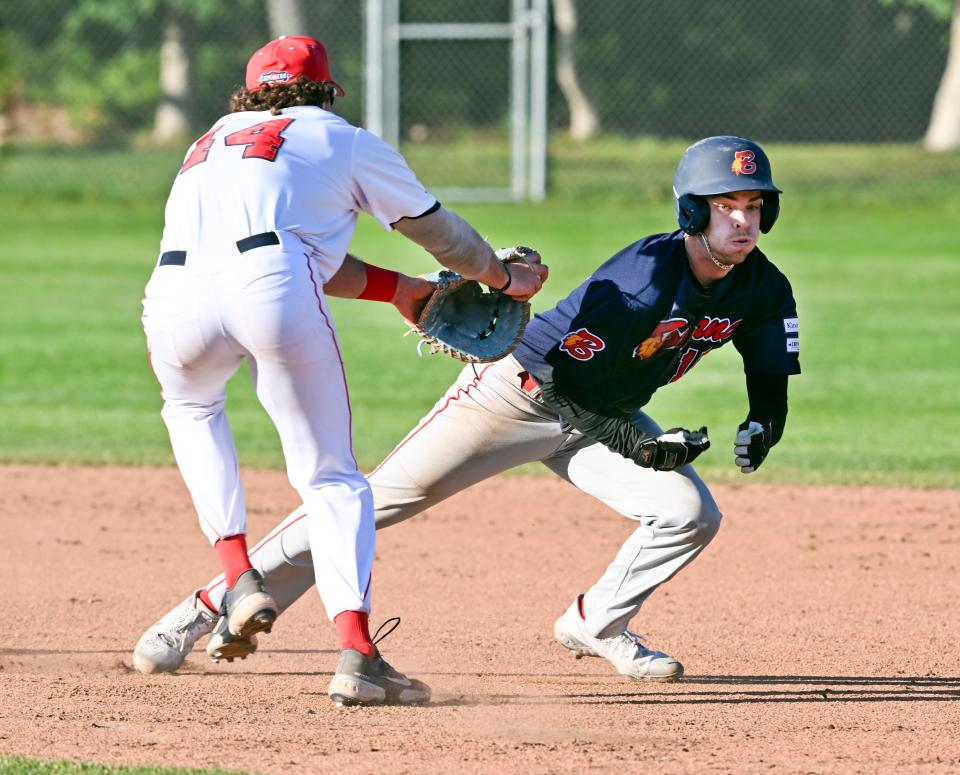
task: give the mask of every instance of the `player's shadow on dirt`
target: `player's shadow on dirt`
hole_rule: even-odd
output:
[[[571,702],[585,704],[625,704],[629,705],[688,704],[748,704],[771,703],[844,702],[907,702],[960,701],[960,677],[862,676],[752,676],[720,675],[715,676],[690,676],[666,690],[605,693],[571,693],[566,695]],[[716,689],[700,688],[717,685],[724,687]]]
[[[0,648],[0,657],[23,656],[50,656],[73,655],[128,655],[133,651],[133,647],[121,649],[41,649],[19,648]],[[258,651],[259,655],[268,654],[334,654],[339,655],[340,651],[336,649],[315,649],[271,648]],[[196,653],[202,653],[201,649]]]
[[[19,656],[23,657],[38,656],[88,655],[125,655],[131,653],[132,648],[128,649],[39,649],[17,648],[5,648],[0,650],[0,657],[8,657]]]
[[[960,701],[960,677],[862,676],[770,676],[702,675],[686,677],[678,683],[664,684],[651,683],[632,691],[591,691],[536,695],[514,694],[462,695],[458,697],[438,699],[429,704],[437,706],[531,704],[636,705],[782,704],[787,703],[838,702],[939,702]],[[714,690],[705,687],[720,686]]]

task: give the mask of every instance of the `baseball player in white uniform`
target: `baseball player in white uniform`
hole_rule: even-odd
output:
[[[731,341],[743,358],[749,411],[733,438],[732,460],[745,474],[754,472],[783,434],[786,422],[788,376],[799,373],[799,325],[790,283],[756,246],[761,232],[769,232],[779,215],[779,195],[763,148],[744,138],[720,135],[690,146],[677,168],[675,192],[679,231],[641,238],[606,261],[564,299],[531,322],[514,354],[478,369],[468,365],[447,392],[371,475],[377,529],[408,519],[472,484],[523,463],[537,461],[637,525],[593,587],[575,597],[553,627],[556,640],[575,655],[605,657],[619,673],[637,680],[677,680],[684,673],[680,660],[646,646],[627,627],[651,593],[694,559],[717,533],[722,515],[709,490],[690,463],[710,447],[705,427],[696,432],[677,428],[664,432],[642,409],[656,390],[685,377],[707,353]],[[195,591],[146,631],[134,650],[139,670],[175,671],[198,638],[209,631],[224,588],[222,576]],[[257,545],[251,555],[282,611],[310,587],[309,543],[304,509],[298,507]],[[257,645],[233,638],[234,654],[250,654]]]
[[[343,651],[328,693],[339,703],[425,702],[430,688],[393,670],[381,657],[367,630],[375,538],[372,496],[367,482],[358,470],[351,444],[351,408],[341,355],[326,293],[393,302],[410,313],[429,293],[430,284],[367,265],[346,253],[361,211],[420,244],[444,266],[522,300],[538,292],[547,268],[531,263],[506,267],[470,225],[442,206],[419,182],[400,154],[373,135],[349,124],[329,110],[343,90],[332,78],[324,46],[310,37],[283,37],[254,52],[247,67],[245,86],[232,96],[232,113],[224,116],[188,150],[168,198],[159,259],[145,291],[143,320],[151,361],[163,394],[163,414],[176,460],[197,511],[202,530],[216,551],[224,571],[224,593],[217,602],[218,616],[208,648],[211,657],[233,659],[232,642],[254,643],[258,632],[269,632],[280,608],[250,560],[246,545],[247,521],[236,450],[224,409],[226,383],[244,360],[248,362],[257,395],[280,435],[290,482],[303,499],[307,540],[312,550],[312,571],[328,616],[335,622]]]

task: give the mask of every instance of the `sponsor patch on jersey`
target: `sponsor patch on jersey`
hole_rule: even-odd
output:
[[[284,71],[271,71],[260,74],[258,81],[262,84],[266,84],[285,83],[291,80],[291,74]]]
[[[698,322],[692,334],[692,339],[696,341],[707,341],[718,344],[722,343],[730,339],[741,322],[741,320],[732,321],[726,318],[705,317]]]
[[[799,323],[798,318],[794,317],[795,318],[787,318],[783,320],[784,330],[787,334],[795,333],[799,333]]]
[[[790,353],[798,353],[800,350],[800,343],[799,338],[788,338],[786,341],[786,351]]]
[[[671,318],[660,322],[655,328],[649,337],[642,341],[633,351],[633,357],[642,360],[650,358],[662,349],[674,349],[683,345],[686,341],[690,332],[688,320],[682,318]]]
[[[580,328],[575,331],[568,332],[560,342],[559,349],[577,360],[584,361],[590,360],[596,352],[602,351],[606,345],[602,339],[585,328]]]
[[[742,150],[735,153],[731,166],[731,171],[738,176],[742,174],[750,175],[757,171],[757,166],[755,162],[755,153],[751,150]]]

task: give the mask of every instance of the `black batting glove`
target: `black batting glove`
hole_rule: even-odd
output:
[[[672,428],[656,438],[650,438],[641,442],[633,458],[639,466],[660,471],[672,471],[692,461],[711,446],[705,425],[695,432],[680,428]]]
[[[738,427],[738,433],[735,440],[734,449],[736,457],[735,461],[743,473],[750,473],[756,470],[762,463],[770,450],[772,435],[772,424],[768,423],[765,425],[753,420],[747,420]]]

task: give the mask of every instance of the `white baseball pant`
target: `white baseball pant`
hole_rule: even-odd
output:
[[[374,496],[376,525],[378,529],[410,518],[466,487],[520,464],[538,460],[577,487],[639,524],[597,582],[584,595],[587,630],[596,637],[612,637],[622,632],[649,595],[700,553],[717,532],[722,517],[706,485],[689,465],[670,473],[648,470],[574,431],[564,430],[558,420],[539,401],[521,388],[523,368],[512,356],[476,371],[468,365],[447,393],[369,477]],[[310,587],[310,541],[304,526],[303,510],[298,508],[252,550],[250,559],[263,575],[282,612]],[[634,420],[647,433],[660,434],[660,428],[646,415],[638,412]],[[223,592],[222,574],[205,587],[216,605]]]
[[[143,320],[152,364],[165,399],[162,411],[176,460],[197,510],[202,530],[213,545],[220,538],[246,532],[246,510],[235,445],[225,412],[226,384],[245,358],[249,363],[256,394],[279,432],[289,480],[304,502],[303,541],[313,549],[311,566],[329,618],[345,610],[369,610],[369,590],[375,541],[371,492],[354,459],[351,437],[351,410],[341,355],[316,266],[294,234],[279,232],[280,244],[257,247],[241,254],[232,244],[221,256],[187,251],[183,265],[158,265],[146,289]]]

